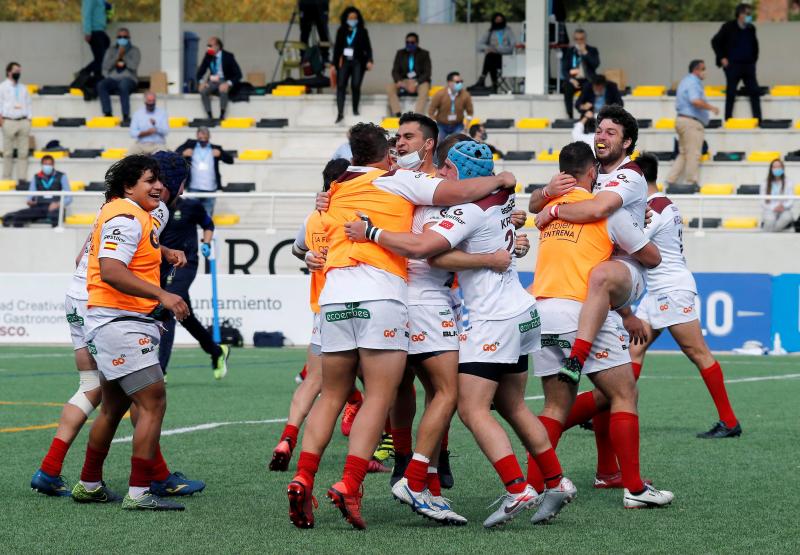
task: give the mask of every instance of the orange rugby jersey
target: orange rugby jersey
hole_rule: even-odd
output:
[[[315,210],[308,218],[306,222],[305,233],[305,242],[307,247],[311,250],[326,256],[329,248],[328,244],[328,240],[323,223],[321,213]],[[325,275],[324,271],[314,271],[310,273],[311,277],[310,292],[310,303],[312,311],[316,314],[320,312],[320,307],[318,303],[319,297],[325,283]]]
[[[139,278],[158,287],[160,282],[161,251],[152,216],[139,206],[123,199],[116,199],[105,204],[98,215],[92,232],[87,275],[88,307],[105,307],[148,314],[158,305],[158,301],[124,294],[101,280],[98,254],[104,244],[114,245],[101,236],[103,227],[106,223],[116,218],[137,219],[142,229],[141,238],[131,261],[128,265],[128,269]]]

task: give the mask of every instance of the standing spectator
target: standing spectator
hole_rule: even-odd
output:
[[[392,70],[393,83],[388,85],[387,89],[390,111],[394,116],[399,117],[401,113],[399,94],[403,92],[410,94],[418,94],[414,112],[424,114],[431,84],[432,68],[429,52],[419,47],[419,37],[417,33],[411,32],[405,38],[405,48],[401,49],[396,52]]]
[[[220,99],[220,119],[224,119],[229,97],[238,86],[242,79],[242,71],[232,52],[224,50],[222,41],[217,37],[211,37],[207,44],[207,50],[195,77],[198,83],[203,105],[209,119],[213,118],[210,95],[218,95]],[[205,73],[208,72],[208,78],[204,80]]]
[[[3,227],[22,227],[26,224],[46,218],[49,223],[55,228],[58,224],[58,217],[61,200],[59,196],[30,196],[27,201],[28,208],[6,214],[3,218]],[[38,191],[66,191],[71,190],[68,178],[61,172],[55,170],[53,156],[46,155],[41,158],[41,170],[35,174],[29,185],[29,190],[33,192]],[[63,201],[66,207],[71,201],[71,197],[66,196]]]
[[[329,64],[329,51],[330,41],[328,25],[329,15],[329,0],[300,0],[298,5],[300,21],[300,41],[308,45],[312,28],[316,27],[320,43],[320,53],[325,64]]]
[[[575,30],[573,37],[574,45],[564,49],[561,64],[561,75],[565,106],[568,117],[573,118],[573,106],[574,96],[577,91],[581,91],[584,85],[595,77],[597,68],[600,64],[599,52],[597,48],[588,45],[586,32],[580,28]]]
[[[447,86],[434,95],[429,106],[428,115],[435,120],[439,128],[438,142],[451,134],[463,132],[465,113],[472,117],[474,113],[472,99],[470,93],[463,89],[463,80],[458,72],[454,71],[447,74]]]
[[[598,113],[603,106],[615,104],[623,106],[623,101],[616,83],[609,81],[601,74],[597,74],[592,78],[590,82],[585,83],[581,92],[575,105],[581,114],[588,110]]]
[[[581,117],[574,125],[572,131],[572,138],[573,142],[583,142],[590,146],[594,153],[594,137],[596,130],[596,120],[592,110],[587,110],[581,113]]]
[[[499,12],[493,13],[491,27],[478,42],[477,49],[479,53],[485,53],[481,74],[474,87],[479,88],[486,88],[485,80],[487,75],[491,77],[493,93],[497,91],[499,79],[502,72],[502,56],[513,53],[516,41],[513,31],[507,25],[505,16]]]
[[[468,132],[469,137],[474,141],[478,143],[485,144],[488,146],[493,155],[496,155],[501,158],[503,157],[503,153],[492,145],[486,142],[488,138],[488,133],[484,125],[480,123],[470,125]]]
[[[110,95],[114,93],[119,93],[122,112],[123,125],[128,125],[130,121],[130,95],[138,88],[138,79],[137,72],[141,57],[139,49],[131,43],[130,33],[127,28],[121,28],[117,31],[116,44],[108,48],[103,59],[103,73],[106,77],[98,83],[97,88],[104,116],[112,116],[112,109]]]
[[[339,145],[331,157],[331,160],[344,159],[350,161],[352,160],[352,150],[349,141],[350,137],[350,133],[349,128],[346,135],[346,141]]]
[[[717,67],[722,67],[726,76],[726,87],[725,120],[731,118],[738,84],[741,79],[749,95],[753,117],[761,121],[760,91],[756,76],[756,64],[759,54],[759,45],[755,28],[753,24],[752,8],[749,4],[741,3],[736,7],[734,20],[724,23],[712,39],[711,44],[716,56]]]
[[[686,176],[685,182],[691,184],[697,184],[704,137],[704,129],[709,121],[709,110],[718,115],[719,109],[709,104],[705,97],[703,83],[705,76],[706,66],[703,60],[692,60],[689,66],[689,74],[682,79],[676,91],[676,109],[677,115],[675,126],[678,137],[679,153],[673,165],[667,180],[668,184],[675,184],[684,172]]]
[[[30,96],[26,86],[20,82],[21,74],[21,65],[15,62],[10,62],[6,67],[6,78],[0,85],[0,123],[3,133],[3,179],[11,179],[13,166],[13,155],[15,148],[17,153],[17,169],[16,176],[18,180],[27,180],[27,172],[32,110]]]
[[[94,83],[99,82],[103,76],[103,57],[110,45],[110,40],[105,31],[107,24],[107,12],[105,0],[82,0],[81,7],[82,28],[85,41],[89,44],[93,58],[83,71],[88,72]]]
[[[156,151],[164,149],[169,128],[167,113],[161,108],[156,106],[156,94],[150,91],[145,94],[145,105],[135,112],[132,119],[129,135],[137,141],[131,150],[131,154],[151,154]]]
[[[196,140],[190,138],[175,150],[189,161],[191,166],[186,188],[190,192],[201,192],[206,193],[215,192],[223,187],[219,167],[219,161],[228,164],[233,164],[233,157],[224,151],[220,145],[210,143],[210,133],[208,128],[200,127],[197,131]],[[199,199],[209,216],[213,215],[216,198],[210,197]]]
[[[359,116],[359,107],[361,87],[365,71],[371,70],[373,66],[373,55],[370,39],[361,13],[357,8],[350,6],[343,11],[340,18],[341,24],[337,32],[334,48],[333,59],[337,73],[337,108],[338,112],[336,123],[340,123],[344,117],[344,106],[348,81],[350,81],[352,95],[353,111],[354,116]]]
[[[762,218],[763,230],[769,232],[776,232],[783,231],[791,225],[794,219],[792,213],[793,200],[764,200],[762,206]],[[786,190],[786,182],[785,167],[783,163],[779,158],[771,162],[766,181],[760,193],[763,195],[784,195],[788,194]]]

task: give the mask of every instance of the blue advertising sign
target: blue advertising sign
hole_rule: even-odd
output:
[[[800,351],[800,274],[783,274],[773,278],[772,315],[772,332],[780,334],[783,348],[790,352]]]

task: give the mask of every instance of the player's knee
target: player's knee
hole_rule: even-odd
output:
[[[87,370],[79,372],[79,385],[78,389],[75,393],[67,402],[77,407],[88,417],[100,403],[101,395],[99,373],[97,370]]]
[[[589,289],[594,290],[606,290],[611,288],[612,282],[612,275],[610,269],[601,264],[592,270],[589,277]]]
[[[468,402],[464,399],[460,398],[457,403],[457,411],[462,422],[467,428],[472,429],[476,422],[482,409],[480,409],[472,403]]]

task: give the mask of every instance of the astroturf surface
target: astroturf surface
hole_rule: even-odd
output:
[[[698,372],[684,356],[649,355],[640,384],[641,460],[644,477],[676,494],[672,507],[656,510],[625,511],[620,490],[592,490],[595,450],[592,433],[577,428],[566,433],[557,451],[565,471],[579,489],[578,498],[550,525],[533,527],[528,512],[500,530],[485,531],[480,524],[491,511],[487,508],[502,492],[497,476],[457,417],[449,433],[455,488],[446,492],[456,510],[471,521],[465,528],[447,528],[425,521],[391,499],[387,474],[367,475],[363,513],[370,528],[365,532],[352,531],[323,496],[328,485],[339,480],[347,443],[338,431],[322,462],[315,492],[321,502],[314,530],[297,530],[289,523],[285,490],[291,473],[269,473],[265,466],[284,423],[259,421],[285,419],[296,375],[306,354],[299,349],[233,351],[228,378],[215,383],[205,355],[197,349],[176,349],[170,367],[165,431],[218,423],[201,429],[162,437],[162,449],[171,468],[208,482],[206,491],[185,500],[185,513],[123,512],[118,505],[79,505],[67,498],[50,498],[30,491],[29,482],[53,436],[61,405],[78,386],[69,348],[1,348],[0,357],[0,553],[514,553],[800,553],[799,498],[800,450],[798,358],[721,357],[731,399],[744,430],[742,438],[713,441],[695,439],[695,433],[708,429],[717,415]],[[105,480],[113,490],[126,493],[131,443],[115,443],[105,464]],[[79,477],[89,426],[80,433],[66,460],[63,473],[71,487]],[[540,384],[530,379],[527,396],[541,396]],[[130,423],[123,420],[117,438],[131,435]],[[531,398],[529,405],[537,412],[543,401]],[[516,442],[516,451],[524,467],[524,451]]]

